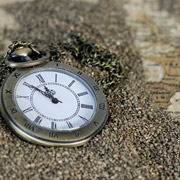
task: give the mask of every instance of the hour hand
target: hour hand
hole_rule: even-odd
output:
[[[55,95],[57,93],[53,90],[48,89],[45,85],[44,87],[46,92],[52,94],[50,95]]]
[[[56,94],[56,92],[47,88],[48,87],[44,86],[46,93],[50,94],[48,95],[51,96],[52,100],[53,103],[57,104],[58,102],[62,103],[63,102],[59,100],[52,95]]]

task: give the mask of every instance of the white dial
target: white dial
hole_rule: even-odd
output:
[[[64,70],[53,68],[43,69],[45,70],[32,71],[22,77],[18,82],[15,87],[14,96],[16,104],[19,109],[27,119],[39,126],[46,128],[55,130],[59,131],[66,130],[72,130],[80,128],[89,122],[90,122],[94,115],[96,108],[96,100],[95,96],[93,92],[86,82],[74,74],[70,72]]]

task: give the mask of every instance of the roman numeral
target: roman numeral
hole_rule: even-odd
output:
[[[6,90],[6,94],[11,94],[13,92],[10,90]]]
[[[100,103],[99,105],[99,109],[104,110],[105,110],[105,103]]]
[[[70,87],[75,83],[75,80],[74,80],[67,86]]]
[[[94,90],[98,91],[99,90],[100,90],[98,86],[96,85],[93,86]]]
[[[32,85],[31,85],[26,82],[25,82],[22,84],[28,87],[32,90],[33,90],[33,89]]]
[[[94,125],[97,126],[99,125],[99,123],[95,121],[94,120]]]
[[[11,108],[13,109],[10,109],[12,114],[13,114],[17,113],[17,109],[15,108]]]
[[[25,123],[24,126],[29,129],[29,130],[34,131],[34,126],[33,125],[29,123]]]
[[[49,137],[58,138],[61,136],[56,132],[49,132]]]
[[[17,95],[16,98],[24,98],[29,100],[29,96],[23,96]]]
[[[81,134],[81,132],[79,131],[77,131],[73,134],[77,137],[79,137]]]
[[[92,109],[93,109],[93,105],[81,104],[81,108]]]
[[[83,92],[76,95],[80,96],[78,97],[83,96],[88,94],[88,92]]]
[[[18,78],[20,75],[20,73],[14,73],[13,77]]]
[[[82,72],[80,71],[78,71],[77,74],[82,75]]]
[[[69,128],[73,128],[73,125],[68,121],[66,122]]]
[[[39,74],[35,76],[38,78],[38,79],[40,83],[45,83],[45,81],[42,76],[43,75]]]
[[[56,130],[57,128],[57,124],[55,122],[51,122],[51,129],[52,129]]]
[[[30,107],[28,108],[24,110],[23,109],[23,113],[27,113],[33,110],[33,109],[34,108]]]
[[[87,122],[89,121],[85,118],[79,115],[79,116],[83,121]]]
[[[57,74],[55,74],[55,82],[57,82]]]
[[[34,121],[35,123],[40,124],[42,121],[41,117],[39,116],[38,115]]]

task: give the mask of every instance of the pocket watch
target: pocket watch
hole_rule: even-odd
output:
[[[5,64],[10,67],[15,69],[5,80],[1,88],[0,106],[1,112],[6,122],[15,133],[22,138],[32,143],[48,146],[79,146],[84,144],[102,129],[106,122],[108,117],[108,107],[105,95],[96,82],[83,72],[81,70],[59,62],[49,61],[50,55],[47,51],[39,51],[30,45],[23,45],[24,44],[15,48],[5,56]]]

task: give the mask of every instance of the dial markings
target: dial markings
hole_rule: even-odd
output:
[[[28,108],[24,110],[23,109],[23,113],[27,113],[34,110],[32,109],[34,108],[30,107]]]
[[[69,128],[73,128],[73,125],[68,121],[66,122]]]
[[[35,123],[40,124],[42,122],[42,118],[39,116],[37,116],[34,121]]]
[[[99,109],[104,110],[105,110],[105,103],[100,103],[99,105]]]
[[[77,94],[79,97],[83,96],[88,94],[88,92],[87,91]]]
[[[17,95],[16,98],[21,98],[28,99],[29,101],[29,96],[23,96]]]
[[[87,122],[89,121],[85,118],[79,115],[78,115],[83,121]]]
[[[99,125],[99,122],[94,121],[94,125],[97,126]]]
[[[6,90],[6,94],[11,94],[13,92],[10,90]]]
[[[74,80],[67,86],[70,87],[75,83],[75,80]]]
[[[31,123],[26,122],[24,125],[26,128],[32,131],[34,131],[35,128],[34,127]]]
[[[93,105],[81,104],[81,108],[92,109],[93,109]]]
[[[26,82],[25,82],[22,84],[28,87],[32,90],[33,90],[33,89],[32,85],[31,85]]]
[[[14,114],[18,112],[16,108],[12,108],[10,109],[12,114]]]
[[[100,90],[98,86],[96,85],[93,86],[94,90],[98,91],[99,90]]]
[[[55,82],[57,82],[57,74],[55,74]]]
[[[51,129],[52,129],[56,130],[57,128],[57,124],[55,122],[51,122]]]
[[[41,74],[39,74],[35,76],[38,78],[38,79],[40,83],[41,85],[41,83],[45,83],[45,81]]]
[[[16,72],[18,73],[14,73],[13,77],[18,78],[20,75],[20,73]]]

